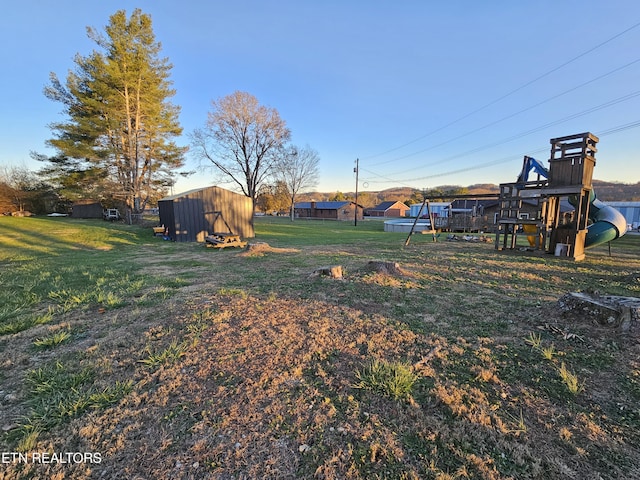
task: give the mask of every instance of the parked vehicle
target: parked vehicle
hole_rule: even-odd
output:
[[[105,209],[103,213],[103,217],[105,221],[115,221],[120,220],[120,216],[119,211],[118,209]]]

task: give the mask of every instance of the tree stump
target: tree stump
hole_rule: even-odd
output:
[[[342,265],[336,265],[330,266],[321,267],[315,270],[312,274],[312,276],[328,276],[331,278],[340,279],[344,278],[343,277]]]
[[[638,328],[640,321],[640,298],[605,295],[601,295],[596,292],[571,292],[560,298],[558,302],[559,307],[566,313],[571,313],[578,317],[584,318],[623,334],[638,335],[640,328]]]
[[[399,276],[404,275],[404,273],[397,262],[385,261],[368,261],[368,269],[381,273],[390,275]]]

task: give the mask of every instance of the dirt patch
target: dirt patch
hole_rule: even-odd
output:
[[[258,242],[256,243],[249,243],[246,248],[240,255],[249,257],[254,256],[263,256],[268,253],[296,253],[301,250],[290,248],[285,248],[271,247],[268,243],[262,242]]]
[[[349,441],[365,434],[370,427],[362,425],[357,410],[347,414],[338,411],[336,404],[353,403],[355,372],[363,365],[368,353],[390,358],[415,344],[415,335],[408,331],[398,332],[383,319],[364,316],[358,312],[312,302],[295,305],[283,299],[262,299],[232,295],[203,297],[189,309],[193,314],[171,324],[155,324],[141,337],[137,335],[126,349],[111,344],[110,351],[119,351],[116,368],[135,368],[136,390],[117,407],[74,421],[62,436],[51,442],[43,437],[38,447],[70,445],[85,451],[102,451],[104,461],[92,469],[101,478],[240,478],[298,478],[302,471],[311,474],[301,463],[329,450],[338,455],[349,450]],[[194,317],[203,329],[197,341],[176,363],[163,365],[153,371],[138,363],[145,357],[140,340],[146,338],[157,352],[174,340],[181,341]],[[59,465],[28,465],[25,470],[50,476],[62,473],[66,468]],[[322,467],[329,471],[346,471],[352,459],[346,458],[335,465],[330,462]],[[87,466],[70,470],[68,478],[85,478]]]
[[[52,433],[41,435],[35,450],[101,452],[102,462],[95,465],[8,465],[4,479],[34,475],[49,478],[329,478],[389,478],[389,468],[393,478],[427,478],[445,474],[448,463],[469,477],[490,479],[588,477],[578,461],[592,449],[614,448],[616,455],[633,455],[606,425],[580,413],[571,413],[549,399],[548,395],[537,396],[539,385],[520,384],[509,377],[513,363],[504,350],[506,344],[491,338],[449,339],[433,334],[417,334],[376,313],[314,300],[251,296],[238,292],[231,294],[199,294],[183,305],[176,304],[169,314],[148,316],[133,329],[126,329],[125,319],[110,318],[115,335],[82,343],[87,358],[100,358],[107,378],[133,378],[135,390],[112,408],[91,412]],[[407,403],[358,388],[358,373],[373,359],[407,364],[419,378]],[[175,344],[188,345],[180,356],[152,367],[144,362],[152,352],[159,353]],[[493,450],[509,455],[510,473],[499,473]],[[554,372],[540,360],[537,372],[544,377]],[[531,325],[539,323],[547,312],[540,311]],[[602,385],[593,394],[606,391]]]

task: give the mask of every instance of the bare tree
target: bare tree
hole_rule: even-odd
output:
[[[277,179],[285,185],[289,193],[290,203],[290,210],[291,220],[293,221],[295,217],[294,211],[295,199],[298,193],[316,186],[319,179],[319,172],[318,168],[320,159],[318,153],[307,145],[303,148],[292,146],[286,149],[275,168],[275,175]]]
[[[252,199],[255,206],[259,188],[272,172],[273,165],[277,162],[286,143],[290,137],[290,132],[277,110],[259,104],[258,99],[249,93],[237,91],[232,94],[212,102],[212,110],[208,115],[208,119],[204,128],[195,130],[191,137],[193,149],[200,158],[211,162],[215,168],[219,170],[225,180],[236,185],[244,194]]]
[[[4,213],[16,211],[23,211],[27,210],[34,213],[46,213],[47,209],[47,203],[55,203],[57,196],[52,187],[40,178],[36,173],[31,171],[25,166],[2,166],[0,169],[0,213]]]

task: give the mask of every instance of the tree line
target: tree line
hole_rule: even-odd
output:
[[[155,37],[150,16],[136,8],[129,17],[123,9],[112,15],[103,32],[87,27],[87,35],[98,47],[87,56],[75,54],[74,65],[63,81],[53,72],[43,95],[62,106],[63,120],[49,124],[52,136],[46,143],[57,152],[52,157],[33,152],[32,157],[44,165],[35,175],[17,167],[0,172],[0,210],[4,212],[17,209],[59,210],[79,199],[95,199],[106,205],[124,207],[132,220],[138,218],[148,205],[153,205],[171,190],[181,172],[189,147],[179,146],[175,140],[184,133],[179,121],[180,107],[170,101],[175,94],[170,77],[172,66],[167,58],[161,57],[161,45]],[[252,94],[238,91],[213,101],[204,126],[189,135],[193,155],[213,166],[218,183],[228,183],[252,199],[255,207],[259,193],[275,186],[283,190],[292,206],[298,193],[318,182],[319,154],[309,146],[301,147],[290,144],[291,132],[277,110],[260,104]],[[36,191],[42,194],[36,203]]]

